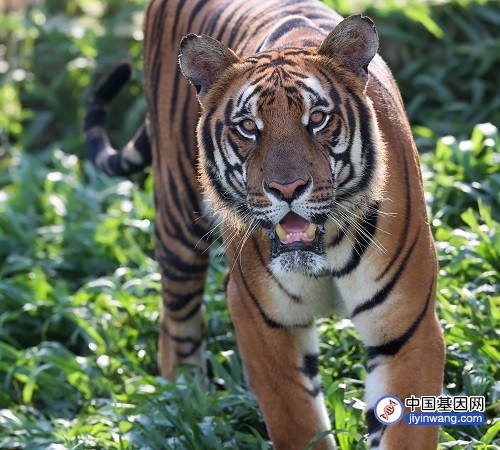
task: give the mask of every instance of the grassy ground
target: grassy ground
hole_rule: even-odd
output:
[[[64,8],[51,1],[27,11],[26,17],[0,15],[0,63],[0,183],[0,448],[47,449],[247,449],[270,448],[257,402],[245,384],[222,291],[223,259],[215,254],[206,291],[208,356],[212,382],[206,393],[198,381],[181,378],[176,385],[157,378],[156,347],[159,289],[159,276],[153,256],[152,179],[148,176],[132,181],[110,179],[96,172],[81,155],[79,121],[91,83],[129,51],[136,60],[140,53],[140,16],[143,2],[103,2],[69,0]],[[438,312],[446,338],[447,352],[445,394],[486,395],[488,424],[480,427],[445,427],[440,434],[441,448],[493,449],[500,447],[498,352],[500,241],[500,135],[494,125],[472,125],[496,99],[487,75],[475,78],[489,95],[469,105],[445,131],[458,136],[439,138],[439,127],[446,127],[450,106],[446,98],[434,109],[432,119],[410,114],[416,133],[431,150],[422,156],[426,193],[441,265],[438,294]],[[349,321],[334,319],[318,322],[321,339],[321,370],[327,404],[341,450],[365,448],[362,398],[366,356]],[[110,124],[116,140],[123,142],[144,114],[144,103],[140,96],[141,71],[139,62],[138,79],[118,102],[118,110],[132,109],[126,117],[118,115]],[[381,8],[380,21],[402,16],[401,34],[411,24],[444,27],[440,13],[426,12],[412,22],[399,9]],[[463,63],[462,72],[474,73],[476,62],[466,59],[440,62],[444,68]],[[407,87],[403,73],[404,97],[411,98],[418,86]],[[460,11],[461,5],[478,2],[448,2],[450,11]],[[493,112],[482,119],[499,124]],[[487,3],[475,19],[488,15]],[[448,80],[450,87],[461,79]],[[402,64],[396,55],[393,64]]]

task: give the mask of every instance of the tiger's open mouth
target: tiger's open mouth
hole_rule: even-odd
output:
[[[303,251],[312,252],[320,255],[324,254],[323,236],[325,231],[323,225],[311,223],[294,212],[289,212],[273,229],[269,231],[269,237],[271,241],[271,257],[274,258],[284,253],[294,251]]]

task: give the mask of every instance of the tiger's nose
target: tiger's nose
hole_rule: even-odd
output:
[[[302,194],[305,190],[308,184],[309,183],[302,179],[298,179],[290,183],[281,184],[281,183],[273,181],[267,185],[268,192],[276,197],[281,200],[282,199],[290,202],[294,200]]]

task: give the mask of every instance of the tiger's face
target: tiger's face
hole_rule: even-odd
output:
[[[198,128],[201,181],[216,210],[234,226],[247,228],[247,234],[261,230],[268,234],[270,249],[270,267],[275,273],[294,272],[317,275],[328,271],[326,251],[330,242],[348,222],[349,215],[359,213],[379,197],[381,173],[380,145],[375,116],[370,102],[363,93],[367,75],[353,73],[316,49],[290,48],[262,52],[242,60],[225,48],[230,61],[222,73],[209,88],[190,77],[181,61],[182,70],[197,87],[203,109]],[[204,39],[196,37],[186,39]]]

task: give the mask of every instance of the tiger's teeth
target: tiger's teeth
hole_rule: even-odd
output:
[[[281,241],[284,241],[290,238],[291,235],[300,235],[304,237],[312,238],[315,237],[317,226],[316,224],[310,223],[307,229],[304,233],[287,233],[279,223],[274,227],[278,236]]]
[[[280,224],[278,223],[275,228],[276,230],[276,232],[281,241],[282,241],[286,240],[287,236],[287,234]]]
[[[316,232],[317,226],[316,224],[310,223],[306,231],[306,235],[310,238],[314,237]]]

